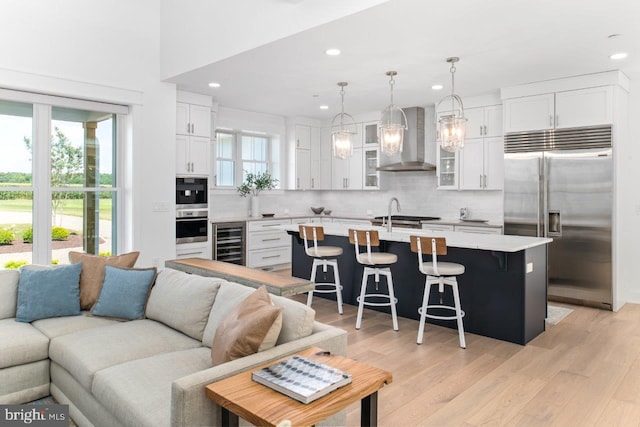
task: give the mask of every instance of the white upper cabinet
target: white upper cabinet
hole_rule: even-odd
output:
[[[332,149],[330,128],[321,128],[320,135],[320,183],[318,188],[324,190],[332,188]]]
[[[295,188],[304,190],[311,188],[310,160],[310,150],[304,149],[296,149],[296,179]]]
[[[466,131],[466,139],[473,138],[479,138],[487,136],[502,136],[502,105],[494,105],[492,106],[464,109],[464,116],[468,119]]]
[[[611,124],[613,121],[613,88],[609,86],[561,92],[556,93],[555,98],[555,107],[556,111],[555,128],[566,128],[597,125]]]
[[[311,145],[311,127],[304,125],[295,125],[296,149],[304,149],[309,150]]]
[[[464,147],[460,152],[460,165],[459,190],[499,190],[503,188],[504,153],[502,137],[488,137],[486,138],[478,138],[466,141]]]
[[[209,176],[211,169],[211,147],[212,121],[211,98],[203,95],[186,92],[177,91],[178,102],[176,104],[176,174],[181,175]]]
[[[548,94],[521,97],[504,100],[504,109],[505,133],[564,128],[610,124],[613,122],[613,89],[610,85],[601,87],[564,91]]]
[[[555,113],[554,100],[554,94],[545,94],[504,100],[504,133],[520,132],[553,128],[553,118]]]
[[[207,137],[211,137],[211,107],[180,102],[177,102],[176,111],[176,133],[180,135],[196,136]]]

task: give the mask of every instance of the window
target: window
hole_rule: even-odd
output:
[[[12,268],[27,263],[68,263],[68,252],[72,250],[98,254],[117,254],[117,204],[119,192],[116,173],[117,155],[117,126],[119,113],[128,111],[126,107],[9,91],[2,91],[3,95],[21,100],[0,100],[0,149],[3,154],[0,159],[0,268]],[[20,101],[34,99],[32,103]]]
[[[280,179],[280,144],[278,138],[263,134],[246,132],[236,132],[221,130],[216,132],[216,185],[220,187],[234,187],[243,181],[247,173],[268,172],[276,179]]]

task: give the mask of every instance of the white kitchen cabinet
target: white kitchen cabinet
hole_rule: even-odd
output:
[[[295,129],[296,149],[304,149],[309,150],[311,145],[311,126],[301,125],[296,124]]]
[[[372,190],[379,189],[379,171],[376,170],[379,165],[379,158],[380,158],[378,146],[368,147],[365,145],[363,152],[363,188],[366,190]]]
[[[323,189],[321,176],[322,172],[322,163],[321,140],[321,129],[316,127],[311,127],[310,154],[310,163],[309,168],[310,182],[309,189]]]
[[[468,226],[454,225],[454,231],[459,232],[471,233],[480,234],[502,234],[502,227],[494,227],[472,226]]]
[[[488,137],[486,138],[476,138],[465,141],[465,146],[460,152],[460,157],[459,190],[499,190],[503,188],[504,162],[503,137]]]
[[[452,153],[444,150],[438,145],[436,151],[436,162],[437,188],[445,190],[458,190],[458,174],[459,152]]]
[[[176,111],[176,134],[181,135],[207,137],[211,137],[211,107],[207,106],[177,102]]]
[[[322,128],[320,132],[320,183],[317,189],[328,190],[332,188],[332,157],[333,157],[331,141],[331,135],[330,128]]]
[[[372,224],[370,220],[351,219],[349,218],[334,218],[332,223],[351,226],[371,226]]]
[[[442,224],[438,224],[422,223],[422,230],[426,230],[439,232],[444,231],[454,231],[454,226],[452,225]]]
[[[555,94],[555,111],[556,115],[555,128],[568,128],[586,126],[604,125],[613,123],[613,88],[609,85],[600,87],[569,91],[559,92]]]
[[[311,185],[310,162],[310,150],[304,149],[295,149],[296,157],[295,167],[296,177],[295,188],[299,190],[304,190],[309,189]]]
[[[347,159],[333,158],[332,163],[332,173],[333,177],[332,182],[332,189],[337,190],[361,190],[363,187],[363,148],[354,148],[352,156],[348,157]]]
[[[563,91],[554,93],[521,97],[504,100],[504,133],[565,128],[609,124],[613,123],[613,88],[609,85],[600,87]]]
[[[176,245],[176,259],[191,258],[196,258],[211,259],[211,246],[209,242],[196,242],[194,243],[184,243]]]
[[[502,136],[502,105],[493,105],[491,106],[465,109],[464,112],[465,116],[468,120],[466,130],[466,139],[478,138],[490,136]]]
[[[211,141],[209,137],[203,137],[180,135],[176,135],[176,174],[181,175],[188,175],[207,176],[210,172],[210,159]]]
[[[268,270],[275,270],[289,268],[291,261],[291,238],[286,231],[275,228],[280,226],[287,225],[292,222],[288,219],[274,219],[270,220],[249,221],[247,224],[247,266],[251,268],[258,268]]]
[[[374,121],[372,122],[367,122],[363,124],[363,135],[364,139],[363,142],[365,147],[373,145],[378,145],[379,141],[378,136],[378,127],[379,121]]]

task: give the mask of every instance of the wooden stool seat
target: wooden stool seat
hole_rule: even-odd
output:
[[[300,237],[304,239],[305,253],[309,256],[313,258],[312,270],[310,280],[315,282],[314,290],[310,291],[307,298],[307,306],[311,306],[314,293],[335,293],[337,301],[339,314],[343,314],[342,285],[341,287],[337,259],[335,258],[343,253],[342,248],[331,246],[319,246],[318,241],[324,240],[324,231],[322,226],[309,226],[300,224],[299,229]],[[329,266],[333,267],[334,277],[334,282],[316,282],[317,271],[318,267],[322,267],[323,273],[326,275]],[[313,246],[308,245],[312,238]]]

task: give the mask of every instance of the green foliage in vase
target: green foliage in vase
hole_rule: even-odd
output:
[[[245,180],[242,185],[237,188],[237,190],[241,197],[245,197],[250,194],[253,196],[258,196],[262,190],[271,190],[275,188],[278,182],[278,180],[272,177],[269,171],[253,173],[245,171],[246,175]]]

